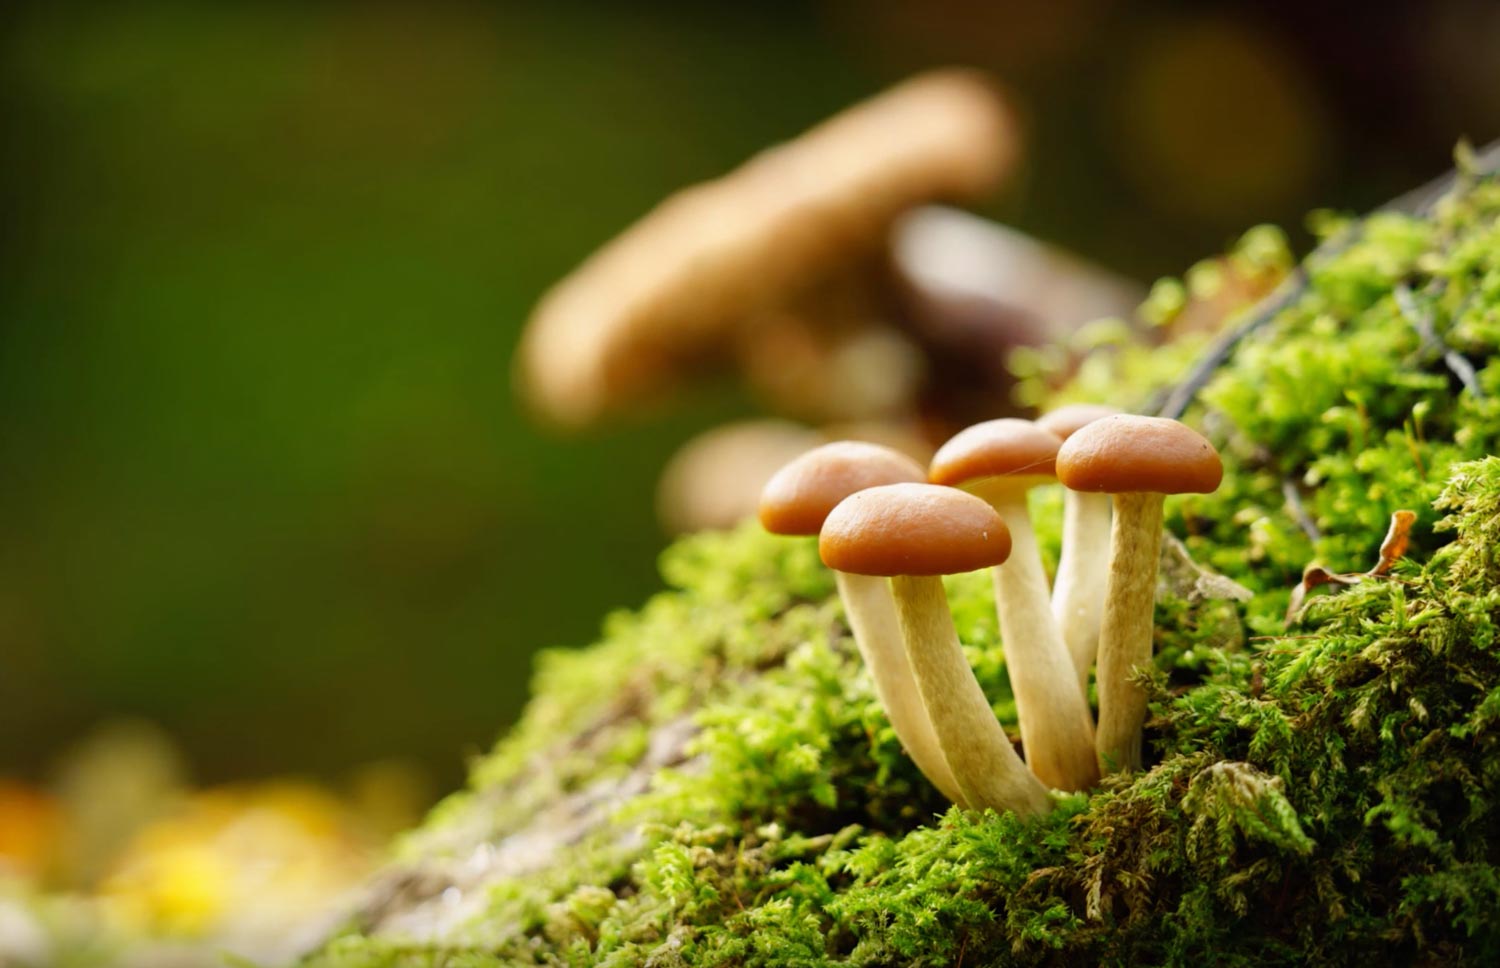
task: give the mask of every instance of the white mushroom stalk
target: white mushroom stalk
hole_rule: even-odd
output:
[[[888,581],[833,569],[854,642],[872,678],[876,696],[887,713],[897,737],[920,771],[949,799],[965,807],[969,805],[944,756],[914,678],[903,642]],[[762,490],[758,517],[769,532],[790,535],[818,535],[831,509],[850,494],[874,485],[920,480],[926,475],[915,461],[885,446],[842,440],[819,447],[795,459],[777,472]]]
[[[1041,780],[1054,788],[1071,791],[1085,789],[1098,782],[1093,721],[1085,693],[1078,686],[1076,670],[1050,608],[1050,592],[1026,503],[1029,488],[1054,482],[1053,464],[1061,440],[1026,420],[1004,419],[979,423],[959,433],[940,448],[930,465],[929,478],[936,483],[962,487],[989,503],[1010,530],[1013,551],[993,572],[1002,643],[1016,701],[1026,762]]]
[[[957,781],[942,748],[922,696],[906,649],[890,582],[883,578],[860,575],[834,570],[837,585],[857,648],[872,677],[876,694],[904,748],[921,771],[948,799],[966,808],[971,802]]]
[[[954,489],[920,484],[896,484],[859,491],[840,503],[828,516],[820,536],[820,552],[826,565],[840,571],[891,577],[896,611],[912,672],[941,750],[968,805],[980,809],[1010,810],[1027,816],[1047,809],[1049,800],[1045,786],[1018,757],[963,655],[940,575],[984,568],[1003,561],[1011,548],[1004,522],[981,500]]]
[[[1073,792],[1091,787],[1100,779],[1095,753],[1095,727],[1085,693],[1078,688],[1076,669],[1050,608],[1048,584],[1026,502],[1026,487],[1002,478],[992,478],[970,488],[973,493],[986,500],[1006,523],[1011,533],[1012,551],[1008,560],[992,568],[999,625],[1019,717],[1022,742],[1028,765],[1048,786]]]
[[[1114,495],[1114,520],[1111,536],[1110,559],[1098,653],[1099,720],[1095,744],[1103,771],[1136,771],[1143,764],[1142,733],[1149,700],[1138,678],[1151,663],[1154,643],[1154,601],[1165,495],[1171,493],[1207,493],[1216,490],[1222,478],[1222,465],[1216,451],[1204,437],[1177,420],[1116,414],[1095,421],[1075,432],[1059,449],[1056,464],[1058,477],[1069,489]]]
[[[1114,495],[1115,514],[1110,544],[1107,590],[1103,610],[1098,660],[1099,710],[1096,739],[1102,770],[1139,770],[1142,760],[1142,727],[1147,711],[1147,695],[1134,678],[1139,670],[1151,664],[1154,648],[1154,600],[1163,518],[1164,494],[1133,492]]]
[[[898,576],[891,579],[898,614],[918,687],[933,716],[938,741],[967,801],[976,808],[1012,810],[1025,816],[1046,810],[1049,802],[1044,785],[1030,772],[1015,751],[978,684],[959,642],[941,577]]]
[[[1104,592],[1108,575],[1111,520],[1111,502],[1109,496],[1068,491],[1064,500],[1063,540],[1051,600],[1052,613],[1075,669],[1080,689],[1086,695],[1090,673],[1095,661],[1103,616]]]
[[[1086,696],[1089,678],[1097,653],[1108,567],[1111,503],[1108,495],[1067,490],[1064,499],[1064,518],[1060,555],[1052,595],[1052,611],[1076,670],[1080,687]],[[1074,404],[1061,407],[1039,418],[1035,425],[1064,441],[1090,422],[1119,413],[1115,408],[1096,404]]]

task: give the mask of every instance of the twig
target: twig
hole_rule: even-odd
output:
[[[1395,300],[1402,314],[1413,326],[1422,338],[1424,349],[1430,346],[1441,347],[1443,362],[1473,396],[1482,399],[1485,395],[1479,384],[1474,366],[1461,354],[1447,345],[1446,341],[1437,333],[1431,312],[1425,312],[1418,306],[1413,292],[1406,282],[1396,284],[1394,291]]]
[[[1322,538],[1321,532],[1316,523],[1308,513],[1301,499],[1300,493],[1296,484],[1291,477],[1283,477],[1281,488],[1288,510],[1301,529],[1314,544],[1320,542]]]
[[[1302,295],[1309,281],[1306,271],[1300,264],[1281,284],[1259,303],[1242,324],[1220,337],[1183,380],[1171,392],[1158,410],[1158,416],[1179,419],[1207,382],[1228,359],[1241,341],[1289,306]]]
[[[1299,267],[1257,305],[1239,326],[1220,337],[1183,380],[1168,395],[1157,411],[1160,416],[1178,419],[1221,366],[1227,362],[1240,342],[1267,323],[1302,295],[1310,281],[1306,266],[1342,252],[1361,236],[1364,223],[1362,219],[1316,248]],[[1425,214],[1453,189],[1500,170],[1500,139],[1474,153],[1472,167],[1462,170],[1457,168],[1381,206],[1376,212],[1407,212],[1413,214]]]
[[[1392,200],[1377,210],[1421,214],[1429,211],[1453,189],[1467,186],[1476,176],[1481,177],[1500,171],[1500,140],[1496,140],[1473,152],[1468,168],[1455,167],[1447,173]]]

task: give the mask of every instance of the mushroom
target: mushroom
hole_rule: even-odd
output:
[[[896,735],[920,770],[947,798],[963,805],[968,804],[942,753],[927,710],[918,694],[899,628],[888,582],[834,568],[837,585],[857,648],[873,678],[877,697],[890,719]],[[826,444],[791,461],[771,478],[762,491],[758,515],[764,527],[773,534],[817,535],[831,510],[848,496],[871,486],[924,480],[923,468],[909,457],[879,445],[850,441]]]
[[[1107,573],[1111,500],[1107,495],[1067,490],[1064,499],[1064,519],[1061,549],[1051,599],[1052,611],[1076,670],[1080,688],[1086,693],[1090,673],[1096,655]],[[1120,412],[1114,408],[1095,404],[1074,404],[1061,407],[1037,419],[1036,425],[1065,441],[1080,428],[1093,421]]]
[[[1098,651],[1099,718],[1096,743],[1102,770],[1132,770],[1140,768],[1142,731],[1146,710],[1146,694],[1131,678],[1137,669],[1152,662],[1155,584],[1162,533],[1164,496],[1177,493],[1208,493],[1217,489],[1223,476],[1222,463],[1213,446],[1201,434],[1176,420],[1120,414],[1100,418],[1076,431],[1060,448],[1055,464],[1059,479],[1071,490],[1113,494],[1114,509],[1108,573]]]
[[[689,440],[669,459],[657,484],[656,502],[658,518],[666,532],[673,535],[731,527],[748,517],[754,516],[762,488],[775,473],[793,459],[825,442],[815,430],[787,421],[764,419],[739,421],[717,426]]]
[[[612,241],[544,296],[531,317],[517,355],[518,375],[531,403],[554,422],[575,427],[591,423],[610,410],[654,395],[670,384],[669,375],[742,341],[753,348],[770,332],[787,334],[793,346],[803,341],[795,322],[773,327],[767,321],[844,318],[844,329],[858,332],[884,313],[886,247],[892,223],[903,212],[938,199],[971,200],[991,193],[1013,167],[1016,142],[1012,115],[992,84],[977,72],[952,69],[925,73],[836,116],[787,144],[764,151],[724,178],[679,192]],[[911,380],[911,359],[889,339],[861,339],[850,345],[849,359],[889,362],[896,379]],[[880,407],[894,405],[887,387],[873,386]],[[863,367],[849,366],[863,390],[870,390]],[[887,317],[884,332],[910,345]],[[819,360],[822,350],[814,345],[796,357]],[[826,383],[825,367],[814,366],[817,382]],[[868,414],[804,415],[850,419]]]
[[[1013,548],[1008,560],[994,567],[993,574],[1003,647],[1018,710],[1023,748],[1032,771],[1049,786],[1069,791],[1085,789],[1098,781],[1092,716],[1085,693],[1078,687],[1075,668],[1049,606],[1049,589],[1027,507],[1027,491],[1033,486],[1055,482],[1054,462],[1061,440],[1027,420],[1005,418],[977,424],[957,434],[940,448],[930,464],[929,479],[935,484],[961,487],[987,501],[1008,527]]]
[[[1136,283],[1012,228],[959,209],[930,204],[903,215],[892,229],[891,254],[909,327],[926,354],[929,377],[923,400],[925,407],[949,426],[939,440],[974,422],[997,416],[997,402],[1010,399],[1015,380],[1011,356],[1018,346],[1059,348],[1086,323],[1108,317],[1130,318],[1147,293]]]
[[[820,533],[819,548],[824,563],[839,572],[890,578],[897,616],[911,669],[943,755],[968,805],[977,809],[1011,810],[1026,816],[1046,810],[1050,802],[1046,788],[1018,757],[964,657],[940,575],[976,570],[1003,562],[1010,551],[1010,539],[1003,521],[985,502],[955,489],[916,483],[872,487],[852,494],[830,512]]]

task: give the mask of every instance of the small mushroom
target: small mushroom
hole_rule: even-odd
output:
[[[1018,757],[970,668],[957,636],[941,576],[989,567],[1004,561],[1010,551],[1010,539],[1003,521],[985,502],[955,489],[912,483],[880,486],[860,491],[843,500],[826,518],[818,542],[823,562],[838,572],[891,578],[896,611],[911,669],[943,755],[968,805],[977,809],[1011,810],[1023,815],[1037,814],[1049,808],[1048,790]]]
[[[1027,508],[1027,491],[1034,486],[1056,482],[1054,463],[1061,440],[1027,420],[1005,418],[977,424],[957,434],[940,448],[930,464],[929,479],[936,484],[961,487],[987,501],[1009,528],[1013,549],[1008,559],[993,570],[1002,642],[1015,696],[1026,759],[1034,773],[1049,786],[1069,791],[1085,789],[1098,781],[1092,716],[1084,692],[1078,688],[1075,668],[1049,606],[1049,587]]]
[[[1052,595],[1052,611],[1074,664],[1080,686],[1085,692],[1096,654],[1107,574],[1111,501],[1108,495],[1067,490],[1064,499],[1064,520],[1061,549]],[[1065,441],[1080,428],[1093,421],[1120,412],[1113,407],[1093,404],[1075,404],[1061,407],[1037,419],[1036,425]]]
[[[673,372],[701,369],[702,361],[724,356],[735,344],[762,345],[761,334],[775,331],[800,350],[791,358],[811,360],[820,385],[827,382],[827,368],[817,364],[830,350],[799,333],[800,321],[849,315],[842,328],[852,332],[884,314],[887,247],[892,223],[902,212],[937,200],[974,200],[991,193],[1014,166],[1016,147],[1013,116],[992,83],[975,71],[941,70],[920,75],[815,127],[795,140],[760,153],[725,177],[678,192],[604,247],[544,296],[531,316],[516,358],[520,383],[533,407],[557,424],[578,427],[671,387]],[[885,339],[835,340],[834,359],[878,359],[898,379],[911,380],[911,357],[895,340],[905,340],[887,317]],[[843,409],[834,414],[801,414],[815,419],[870,417]],[[886,386],[872,388],[879,407],[893,406]],[[855,392],[871,392],[857,366]]]
[[[951,801],[968,805],[940,749],[927,709],[920,698],[902,640],[889,585],[883,580],[834,568],[837,584],[856,645],[873,679],[877,696],[890,719],[898,738],[923,774]],[[851,494],[876,485],[923,481],[925,474],[921,466],[908,457],[884,446],[845,440],[824,445],[792,461],[773,476],[762,491],[758,517],[771,533],[787,535],[817,535],[832,509]]]
[[[676,535],[708,529],[727,529],[754,515],[765,482],[790,461],[818,446],[825,439],[816,431],[788,421],[765,419],[733,422],[713,428],[689,440],[669,460],[658,481],[656,499],[658,519],[669,534]]]
[[[1099,721],[1095,743],[1103,770],[1138,770],[1142,761],[1141,741],[1147,703],[1144,691],[1130,679],[1136,669],[1152,662],[1154,602],[1165,494],[1213,492],[1222,481],[1223,465],[1210,441],[1177,420],[1119,414],[1095,420],[1075,432],[1060,448],[1055,466],[1060,480],[1071,490],[1113,494],[1114,507],[1108,574],[1098,651]]]

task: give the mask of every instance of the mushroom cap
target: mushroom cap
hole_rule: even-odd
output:
[[[669,459],[660,476],[656,493],[658,518],[667,532],[676,535],[707,529],[726,529],[755,514],[764,484],[790,461],[818,446],[826,439],[813,429],[783,420],[762,419],[735,422],[715,427],[689,440]]]
[[[1013,166],[1015,147],[1013,116],[991,83],[978,72],[954,69],[928,72],[843,112],[788,143],[760,153],[723,178],[678,192],[597,252],[544,296],[531,316],[517,355],[518,380],[537,411],[563,425],[582,426],[624,403],[648,397],[670,383],[669,373],[707,355],[737,322],[788,301],[840,267],[868,258],[885,243],[892,221],[905,210],[936,200],[970,200],[990,193]]]
[[[1118,409],[1107,405],[1087,403],[1078,403],[1059,407],[1036,419],[1035,424],[1065,441],[1084,426],[1096,420],[1121,413]]]
[[[1011,548],[1010,534],[1002,519],[985,501],[957,489],[922,483],[900,483],[864,489],[843,500],[828,516],[820,533],[819,548],[822,559],[829,568],[850,573],[877,576],[934,576],[971,571],[1000,564],[1008,558]]]
[[[1059,479],[1071,490],[1095,492],[1209,493],[1218,488],[1224,471],[1217,451],[1203,435],[1175,419],[1118,414],[1091,422],[1069,437],[1058,453],[1056,466]]]
[[[1001,418],[976,424],[961,431],[940,447],[930,463],[928,478],[933,483],[957,487],[986,478],[1048,479],[1056,477],[1055,460],[1062,440],[1030,421],[1014,418]]]
[[[792,460],[774,474],[762,489],[758,515],[763,526],[771,533],[789,535],[817,535],[829,514],[836,505],[855,492],[879,485],[923,481],[926,476],[921,466],[909,457],[888,447],[857,441],[837,441],[816,448]]]

